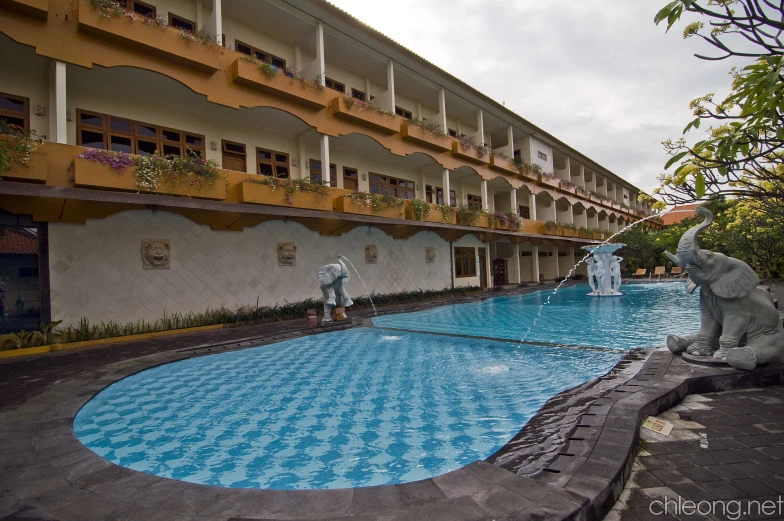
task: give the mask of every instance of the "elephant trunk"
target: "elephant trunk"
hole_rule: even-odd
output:
[[[680,266],[687,265],[700,265],[700,250],[698,242],[699,235],[713,223],[713,215],[711,211],[703,207],[697,207],[695,211],[705,216],[704,221],[688,230],[680,239],[676,256],[666,251],[665,253],[673,262]]]

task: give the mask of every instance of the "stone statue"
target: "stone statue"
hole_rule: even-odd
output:
[[[348,307],[354,304],[346,291],[344,284],[349,281],[350,275],[343,261],[342,255],[338,255],[338,264],[331,264],[325,265],[318,269],[317,276],[320,283],[320,288],[323,294],[324,304],[324,314],[322,322],[331,322],[331,312],[333,307]]]
[[[668,335],[667,346],[674,353],[685,351],[694,356],[710,356],[727,362],[730,366],[745,370],[753,370],[757,365],[784,360],[784,331],[771,294],[758,286],[760,281],[755,272],[744,262],[722,254],[698,248],[698,236],[713,222],[713,215],[707,208],[697,207],[695,211],[705,216],[705,221],[685,232],[680,239],[676,255],[665,252],[669,259],[687,272],[686,291],[690,294],[700,285],[700,301],[701,321],[699,333],[685,336]]]
[[[622,279],[620,263],[624,258],[613,255],[611,259],[610,268],[611,273],[612,277],[612,291],[618,292],[622,282]]]
[[[142,251],[143,269],[170,269],[170,245],[168,239],[142,239]]]
[[[278,243],[278,260],[280,266],[296,266],[296,253],[297,249],[295,243]]]
[[[588,276],[588,282],[591,289],[591,293],[595,294],[597,288],[595,279],[597,271],[597,264],[595,260],[592,255],[587,257],[586,261]]]

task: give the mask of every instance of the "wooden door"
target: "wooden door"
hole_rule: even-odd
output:
[[[479,248],[479,265],[480,285],[481,289],[486,289],[488,286],[487,273],[486,252],[486,248]]]

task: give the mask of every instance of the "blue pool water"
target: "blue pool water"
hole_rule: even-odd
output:
[[[408,482],[438,475],[491,455],[511,438],[551,396],[606,373],[632,346],[660,344],[665,332],[690,332],[696,324],[694,296],[682,297],[682,284],[658,287],[663,303],[657,300],[652,286],[624,286],[624,300],[582,298],[583,288],[565,290],[552,300],[530,339],[545,342],[594,346],[590,348],[556,347],[408,332],[394,332],[365,328],[311,336],[259,347],[186,360],[146,370],[109,386],[83,407],[74,421],[74,431],[82,443],[107,460],[132,469],[190,482],[238,488],[305,489],[343,488]],[[383,317],[377,322],[431,331],[515,338],[528,327],[546,294],[491,299],[480,304],[450,306],[429,312]],[[599,318],[599,309],[608,310],[610,318]]]
[[[667,333],[696,333],[699,323],[699,292],[687,295],[683,283],[629,284],[622,286],[623,297],[590,297],[586,295],[590,290],[588,284],[562,288],[554,296],[552,290],[523,295],[501,297],[465,304],[450,305],[419,312],[382,316],[373,319],[374,324],[383,327],[514,340],[522,340],[559,344],[622,349],[663,346]],[[542,303],[549,297],[551,302],[544,307],[535,327],[527,334]]]

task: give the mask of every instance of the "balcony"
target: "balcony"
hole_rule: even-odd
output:
[[[454,212],[452,212],[448,219],[445,217],[444,212],[436,208],[436,205],[431,205],[431,211],[429,215],[424,217],[420,222],[425,222],[449,224],[456,224],[456,216]],[[407,220],[418,221],[415,216],[412,208],[407,204],[405,208],[405,217]]]
[[[0,0],[0,8],[4,8],[19,12],[35,18],[45,20],[47,19],[49,7],[48,0]]]
[[[151,23],[146,23],[136,14],[137,19],[123,16],[117,17],[109,17],[101,16],[100,12],[91,6],[89,0],[78,0],[78,14],[79,30],[94,37],[115,43],[124,48],[132,48],[145,54],[159,57],[168,61],[207,73],[212,74],[221,68],[220,58],[224,48],[187,39],[179,34],[177,29],[169,26],[157,26]]]
[[[334,188],[326,188],[325,193],[295,191],[290,197],[283,187],[274,187],[246,180],[237,185],[237,194],[238,202],[246,203],[288,207],[326,211],[333,211],[333,202],[336,197],[342,197],[351,191]]]
[[[542,173],[539,177],[539,182],[545,185],[557,188],[561,188],[561,181],[554,176],[548,174]]]
[[[400,117],[396,115],[383,113],[374,109],[368,108],[358,101],[354,102],[353,106],[349,107],[346,102],[344,96],[338,96],[332,100],[330,104],[331,112],[334,116],[352,121],[357,124],[375,129],[388,134],[394,134],[399,132],[401,128]]]
[[[405,214],[404,206],[394,206],[387,208],[376,210],[368,205],[357,203],[347,194],[342,197],[338,197],[333,200],[333,208],[335,212],[373,216],[404,220]]]
[[[220,178],[211,185],[205,185],[201,187],[196,187],[185,184],[163,185],[153,190],[142,188],[138,185],[135,167],[126,167],[122,171],[100,162],[76,157],[72,168],[75,187],[131,192],[142,192],[175,195],[200,199],[221,200],[226,200],[226,181]]]
[[[456,224],[464,226],[471,226],[481,228],[490,228],[490,217],[486,214],[480,217],[476,223],[472,224],[466,219],[457,215]]]
[[[408,140],[425,147],[432,148],[442,151],[448,151],[452,150],[452,139],[447,136],[439,136],[419,126],[406,122],[402,122],[400,130],[402,139]]]
[[[319,89],[309,84],[307,80],[296,79],[288,76],[281,71],[271,77],[264,74],[256,64],[238,57],[231,65],[229,71],[230,77],[234,83],[277,96],[311,108],[319,110],[327,107],[334,92],[327,92],[323,86]]]
[[[453,140],[452,145],[452,156],[477,164],[487,164],[489,160],[488,158],[489,154],[487,154],[480,156],[478,152],[474,149],[465,147],[458,141]]]
[[[12,171],[2,174],[1,179],[8,180],[37,183],[45,183],[47,178],[47,170],[46,155],[42,152],[39,146],[31,155],[27,165],[18,164],[12,160],[10,164],[15,167]],[[1,135],[0,140],[4,141],[9,140],[14,140],[15,138],[5,135]]]
[[[492,155],[490,157],[490,166],[495,169],[503,172],[517,175],[519,172],[513,161],[508,159]]]

